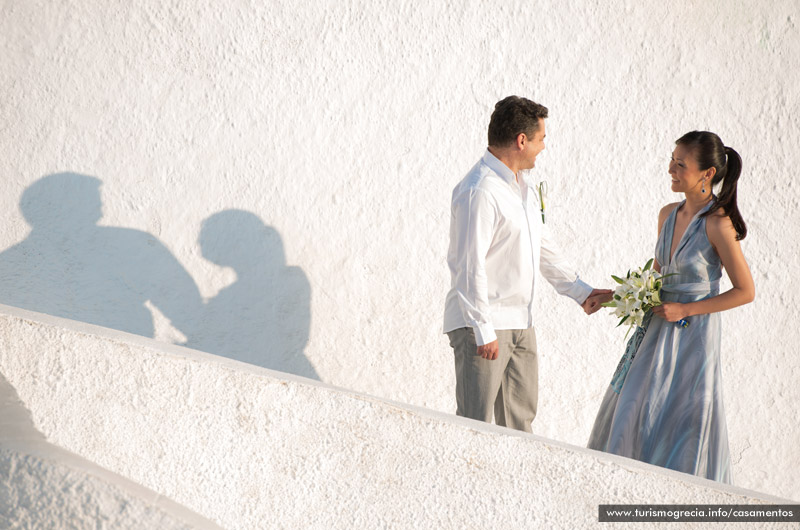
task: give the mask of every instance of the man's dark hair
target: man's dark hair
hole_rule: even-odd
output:
[[[491,117],[488,129],[488,146],[504,147],[516,141],[517,135],[524,133],[531,138],[539,129],[539,118],[548,118],[548,109],[544,106],[522,97],[516,96],[509,96],[497,102]]]

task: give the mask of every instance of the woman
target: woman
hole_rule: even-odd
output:
[[[694,130],[678,139],[669,166],[673,191],[685,194],[685,201],[666,205],[659,214],[659,235],[656,247],[656,269],[666,276],[661,293],[663,305],[654,308],[629,342],[626,355],[633,358],[626,373],[619,369],[601,404],[589,442],[588,447],[731,484],[730,460],[723,404],[720,359],[720,312],[751,302],[754,297],[754,287],[750,271],[739,244],[746,235],[746,227],[737,206],[737,183],[741,170],[741,159],[736,151],[724,145],[715,133]],[[718,286],[724,266],[733,287],[720,295]],[[718,195],[713,195],[712,188],[720,189]]]

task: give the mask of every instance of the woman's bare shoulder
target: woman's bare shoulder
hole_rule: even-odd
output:
[[[665,219],[671,212],[681,204],[681,202],[676,202],[665,205],[659,212],[659,220],[661,221]]]
[[[735,236],[736,232],[730,217],[720,208],[706,217],[707,232],[711,235],[731,235]]]
[[[672,211],[682,203],[676,202],[668,204],[662,208],[659,212],[658,221],[658,231],[660,235],[662,227],[664,223]]]

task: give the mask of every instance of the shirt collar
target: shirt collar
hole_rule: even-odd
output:
[[[502,178],[509,184],[512,184],[518,182],[516,176],[512,170],[490,152],[488,147],[482,159],[485,164]]]

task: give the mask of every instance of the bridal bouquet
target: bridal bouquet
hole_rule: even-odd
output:
[[[630,323],[628,332],[635,326],[642,326],[643,320],[647,311],[656,306],[661,305],[660,292],[664,277],[659,272],[651,269],[654,260],[651,258],[644,267],[628,272],[625,279],[612,275],[612,277],[617,284],[612,300],[601,305],[613,308],[615,316],[620,317],[619,326],[626,322]]]

